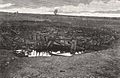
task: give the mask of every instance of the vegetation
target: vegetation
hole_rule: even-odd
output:
[[[54,12],[55,15],[57,15],[58,11],[58,9],[55,9]]]
[[[18,13],[16,18],[14,14],[12,14],[8,15],[8,20],[4,17],[8,14],[4,13],[3,13],[1,18],[0,19],[2,19],[0,22],[0,78],[14,78],[12,77],[21,78],[29,78],[56,77],[60,77],[67,78],[71,77],[90,78],[116,78],[120,77],[120,57],[119,59],[120,54],[119,51],[120,51],[119,47],[120,42],[119,38],[120,32],[119,25],[120,25],[119,21],[120,19],[118,18],[108,18],[86,17],[82,17],[62,16],[42,15],[22,14]],[[69,49],[72,40],[76,40],[77,42],[77,49],[75,50],[84,51],[85,54],[79,55],[74,55],[71,57],[54,56],[50,57],[37,57],[33,58],[23,57],[18,57],[13,54],[13,50],[20,49],[34,49],[42,51],[44,50],[43,48],[47,46],[49,42],[49,41],[53,41],[57,43],[59,48],[68,47],[67,49]],[[52,47],[47,50],[54,49],[54,44],[52,44]]]

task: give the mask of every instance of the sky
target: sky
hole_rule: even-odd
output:
[[[102,16],[113,17],[111,16],[116,17],[120,17],[120,0],[0,0],[0,11],[9,12],[14,12],[18,11],[20,13],[28,13],[45,14],[53,14],[53,11],[56,9],[58,9],[58,13],[60,14],[71,15],[75,15],[80,16],[78,15],[91,16]]]

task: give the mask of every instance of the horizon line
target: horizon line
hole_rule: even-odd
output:
[[[120,17],[120,14],[110,13],[90,13],[87,12],[83,13],[57,13],[57,15],[61,15],[74,16],[82,16],[95,17],[112,17],[115,18],[113,17],[118,18]],[[53,12],[49,12],[39,13],[35,12],[37,13],[33,12],[35,13],[29,12],[20,12],[16,11],[12,12],[6,11],[0,11],[0,12],[13,13],[17,13],[17,12],[21,14],[47,14],[54,15],[54,13]]]

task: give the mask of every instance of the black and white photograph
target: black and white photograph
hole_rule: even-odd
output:
[[[120,78],[120,0],[0,0],[0,78]]]

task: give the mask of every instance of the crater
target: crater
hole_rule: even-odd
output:
[[[66,23],[58,22],[40,21],[36,22],[32,21],[6,21],[8,22],[3,22],[0,27],[0,37],[1,35],[0,44],[0,48],[14,50],[22,49],[29,50],[35,50],[39,52],[52,52],[50,51],[56,52],[60,51],[60,53],[64,53],[69,52],[72,54],[75,54],[75,52],[84,52],[84,53],[103,50],[110,48],[112,46],[118,38],[115,31],[110,30],[112,29],[104,28],[95,28],[79,26],[74,26],[70,24]]]

